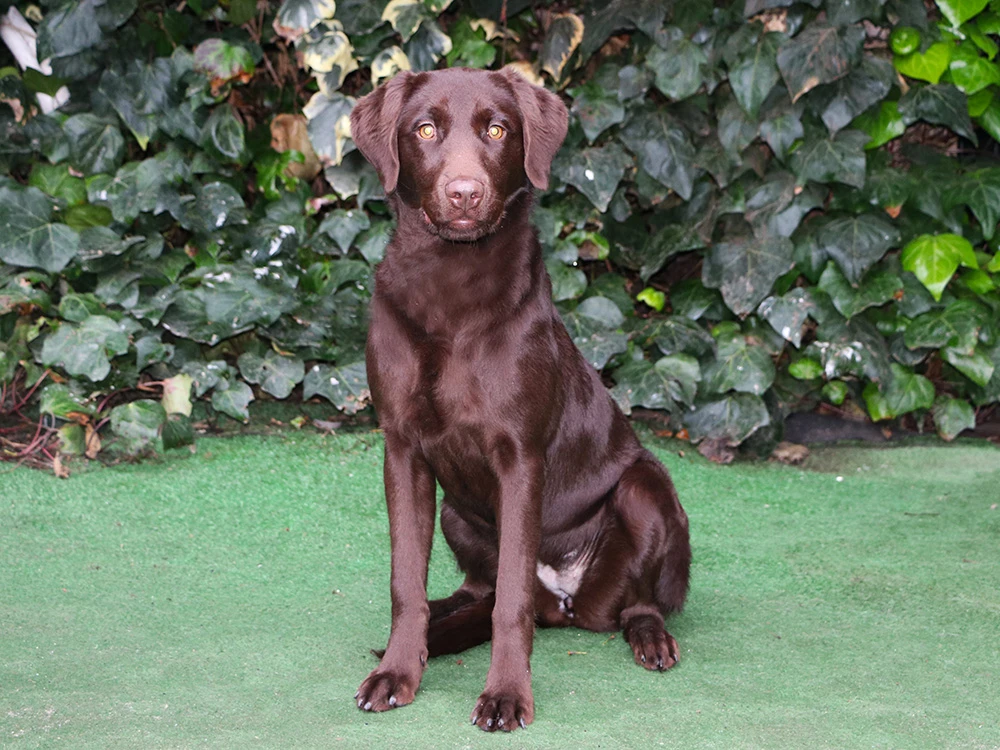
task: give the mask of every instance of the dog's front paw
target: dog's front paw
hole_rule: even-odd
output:
[[[378,667],[363,682],[355,695],[358,707],[363,710],[376,712],[383,711],[408,704],[412,702],[419,684],[419,677],[414,677],[395,670]]]
[[[505,690],[486,690],[479,698],[475,709],[472,714],[472,723],[485,731],[510,731],[519,726],[524,728],[533,721],[533,698],[529,687],[527,691]]]

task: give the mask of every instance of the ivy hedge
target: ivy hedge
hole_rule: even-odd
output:
[[[401,69],[516,64],[526,76],[559,92],[571,110],[571,127],[535,216],[557,302],[573,338],[605,378],[623,409],[659,409],[708,454],[724,459],[740,444],[776,441],[786,415],[819,406],[931,430],[950,440],[1000,403],[1000,165],[996,143],[1000,138],[1000,0],[683,0],[576,0],[531,4],[520,0],[287,0],[279,5],[249,0],[189,0],[181,4],[127,0],[45,0],[6,6],[0,62],[0,446],[5,457],[58,456],[188,445],[193,441],[192,407],[246,421],[252,399],[324,399],[350,415],[368,406],[362,349],[373,274],[393,226],[375,175],[351,143],[348,116],[356,99]]]

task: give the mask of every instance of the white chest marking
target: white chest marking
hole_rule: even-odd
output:
[[[580,586],[589,561],[589,555],[582,555],[558,569],[540,562],[537,565],[537,576],[546,589],[563,599],[575,596]]]

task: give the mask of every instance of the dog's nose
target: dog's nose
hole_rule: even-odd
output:
[[[482,182],[471,178],[461,177],[450,181],[445,187],[447,198],[454,206],[464,211],[477,207],[481,201],[484,193],[484,186]]]

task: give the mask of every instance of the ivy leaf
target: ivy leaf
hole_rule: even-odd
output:
[[[829,86],[830,98],[822,113],[822,120],[832,134],[848,125],[854,118],[881,101],[888,95],[895,81],[896,75],[891,65],[881,59],[866,55],[860,65],[843,78]]]
[[[684,422],[689,432],[692,443],[706,439],[724,440],[728,445],[734,446],[739,444],[760,428],[770,424],[770,417],[766,406],[761,398],[749,393],[731,393],[720,398],[699,403],[694,410],[685,414]]]
[[[880,382],[887,380],[890,376],[889,361],[890,355],[886,340],[872,324],[863,318],[857,317],[849,321],[839,317],[825,319],[816,332],[816,340],[809,348],[819,352],[827,381],[852,375]]]
[[[199,43],[194,50],[194,69],[209,78],[212,91],[217,94],[225,85],[233,82],[246,84],[252,78],[255,67],[253,57],[247,49],[218,38],[209,38]]]
[[[71,419],[76,414],[92,416],[95,410],[77,390],[69,385],[60,383],[51,383],[42,389],[38,407],[41,414],[47,414],[57,418],[66,420]]]
[[[655,364],[646,360],[631,361],[614,371],[614,378],[617,384],[612,390],[612,394],[617,402],[626,407],[627,413],[634,405],[654,409],[673,409],[675,402],[691,404],[694,400],[701,374],[698,360],[688,355],[680,354],[661,358]]]
[[[39,189],[48,195],[58,200],[61,206],[74,206],[85,202],[87,197],[86,188],[83,180],[71,174],[67,165],[49,165],[37,162],[32,168],[28,181],[28,185]]]
[[[795,142],[803,138],[804,131],[799,114],[790,111],[773,117],[761,123],[760,128],[760,134],[778,158],[785,161],[789,150]]]
[[[885,304],[903,289],[902,281],[890,271],[882,269],[876,269],[866,275],[857,288],[853,287],[837,267],[831,262],[821,275],[818,286],[829,295],[835,307],[848,320],[869,307]]]
[[[723,332],[717,339],[717,351],[714,359],[705,367],[702,383],[703,391],[709,394],[722,393],[733,390],[761,395],[770,387],[774,380],[776,372],[772,359],[765,349],[761,346],[749,344],[745,336],[739,331]]]
[[[776,60],[777,54],[777,47],[781,39],[781,35],[774,33],[761,34],[756,44],[729,70],[729,81],[735,97],[741,106],[751,117],[756,118],[763,103],[780,78]]]
[[[323,21],[333,19],[337,6],[335,0],[284,0],[279,7],[274,23],[274,29],[281,36],[287,40],[294,41]]]
[[[587,287],[587,279],[582,270],[569,266],[557,258],[551,258],[546,261],[546,266],[552,286],[552,297],[554,301],[562,301],[575,299],[581,296]]]
[[[936,429],[940,437],[949,442],[953,440],[963,431],[969,429],[974,429],[976,425],[975,413],[971,405],[963,399],[941,397],[934,405],[932,412]]]
[[[280,400],[288,397],[296,385],[303,380],[305,373],[304,362],[297,357],[287,357],[270,350],[263,357],[252,352],[245,352],[238,357],[238,364],[241,374],[248,382],[258,384],[268,393]]]
[[[872,150],[902,135],[906,131],[906,126],[901,115],[899,114],[897,102],[893,101],[884,101],[878,108],[861,114],[853,121],[853,125],[867,134],[871,139],[865,146],[865,150]]]
[[[624,173],[633,163],[632,157],[615,141],[603,147],[569,151],[565,149],[552,165],[553,173],[562,180],[575,187],[588,198],[600,212],[605,213]]]
[[[648,174],[664,185],[674,190],[685,200],[691,199],[696,172],[695,161],[695,150],[684,130],[662,111],[652,112],[647,111],[634,117],[621,134],[622,141],[629,150],[636,154],[640,165]]]
[[[823,22],[812,23],[791,39],[782,44],[777,53],[777,64],[793,102],[806,93],[819,85],[832,82],[848,74],[859,57],[864,36],[863,30],[854,26],[841,29]]]
[[[52,272],[61,271],[76,255],[80,242],[80,235],[66,224],[51,222],[52,202],[41,191],[33,187],[21,190],[0,186],[0,260],[15,266],[36,267]]]
[[[889,408],[895,416],[918,410],[930,409],[934,402],[935,392],[933,384],[926,377],[914,373],[902,365],[893,362],[890,366],[892,375],[883,391]]]
[[[558,81],[562,79],[566,66],[575,51],[583,39],[585,25],[580,17],[572,13],[550,13],[546,33],[539,56],[540,68],[549,73],[553,80]]]
[[[969,116],[966,96],[954,86],[949,84],[939,84],[911,88],[899,101],[898,109],[905,123],[909,125],[919,120],[945,126],[976,144],[978,141]]]
[[[765,236],[738,239],[713,245],[706,255],[701,278],[705,286],[720,289],[729,308],[739,316],[744,317],[754,310],[760,302],[768,296],[775,281],[792,267],[794,246],[786,237],[773,237]]]
[[[307,400],[318,395],[328,400],[338,409],[348,414],[355,414],[367,405],[370,400],[370,394],[364,360],[341,366],[318,364],[313,366],[305,375],[303,387],[303,398]]]
[[[857,216],[835,219],[825,224],[817,233],[818,244],[827,255],[836,261],[851,284],[857,284],[869,267],[883,257],[888,250],[897,246],[900,240],[900,233],[889,220],[878,214],[862,214]]]
[[[370,228],[371,224],[367,214],[359,210],[336,209],[328,214],[324,218],[317,231],[325,234],[335,241],[342,253],[346,255],[351,248],[355,240],[361,232]]]
[[[930,292],[936,301],[940,301],[942,293],[959,265],[971,268],[979,268],[973,248],[969,241],[960,235],[950,234],[930,235],[924,234],[912,240],[903,248],[901,259],[903,269],[913,273]]]
[[[78,54],[100,43],[103,37],[94,8],[98,3],[93,0],[84,0],[81,2],[65,4],[46,15],[38,30],[38,50],[40,59],[55,57],[67,57]]]
[[[168,414],[161,427],[161,439],[164,451],[195,445],[194,427],[189,416],[182,414]]]
[[[958,28],[967,21],[980,13],[988,5],[988,0],[935,0],[938,7],[951,24],[953,28]]]
[[[685,353],[700,357],[711,352],[715,349],[715,340],[704,327],[700,325],[695,321],[681,315],[674,315],[656,319],[656,324],[646,338],[652,341],[664,355],[671,355]]]
[[[937,84],[949,65],[953,44],[939,42],[929,46],[924,52],[917,51],[905,56],[895,56],[893,62],[896,69],[905,76],[933,84]]]
[[[700,89],[704,81],[703,69],[708,63],[708,58],[700,46],[685,38],[677,38],[667,43],[666,47],[653,46],[646,58],[646,65],[655,73],[654,84],[667,97],[675,102],[690,97]]]
[[[761,303],[756,313],[763,318],[785,339],[791,342],[797,348],[801,346],[802,332],[802,327],[814,307],[811,296],[806,289],[796,288],[791,290],[782,296],[770,296]]]
[[[41,362],[47,366],[59,366],[72,376],[82,376],[93,382],[103,381],[111,371],[110,357],[127,353],[129,346],[129,338],[125,330],[117,321],[102,315],[90,315],[81,324],[61,323],[56,331],[45,339],[41,354]]]
[[[987,355],[980,351],[974,351],[970,354],[958,348],[948,347],[941,350],[941,358],[951,365],[977,385],[983,387],[987,386],[992,378],[996,366]]]
[[[91,113],[81,113],[68,118],[62,126],[70,148],[70,163],[85,174],[112,173],[121,165],[125,155],[125,140],[117,126]]]
[[[574,95],[571,112],[578,119],[589,142],[593,143],[601,133],[608,128],[621,123],[625,120],[625,109],[614,92],[607,91],[596,82],[592,81],[570,92]]]
[[[820,138],[809,140],[791,155],[790,166],[803,186],[807,181],[824,182],[837,181],[858,188],[864,187],[865,181],[866,160],[863,148],[869,139],[865,133],[855,130],[844,130],[831,139]]]
[[[308,120],[307,126],[309,138],[318,157],[323,164],[328,165],[340,163],[350,144],[353,151],[353,144],[350,140],[350,114],[355,100],[333,91],[330,96],[318,91],[302,109]]]
[[[953,49],[949,69],[950,80],[957,88],[969,97],[994,84],[1000,83],[1000,68],[981,54],[975,45],[966,43]]]
[[[205,123],[202,141],[203,145],[212,145],[219,153],[233,161],[238,161],[245,148],[245,134],[243,125],[237,118],[230,107],[225,104],[216,107]]]
[[[988,240],[992,239],[1000,219],[1000,168],[992,167],[975,170],[961,176],[957,184],[944,194],[950,205],[967,204],[979,222],[984,238]]]
[[[135,453],[145,448],[155,441],[158,436],[160,428],[166,419],[166,414],[159,402],[147,399],[143,399],[118,406],[111,410],[110,425],[112,433],[117,436],[119,446],[129,453]]]
[[[238,421],[249,422],[249,404],[254,398],[251,388],[245,383],[239,380],[222,379],[218,382],[212,394],[211,403],[214,409],[225,414]]]
[[[983,306],[972,300],[956,300],[942,310],[933,310],[917,316],[907,327],[904,336],[905,345],[911,349],[920,348],[940,349],[946,347],[957,349],[970,355],[976,347],[981,332],[988,324],[990,317],[989,313]]]
[[[589,362],[600,372],[612,357],[627,350],[627,336],[618,330],[625,320],[621,312],[613,302],[605,297],[598,296],[588,298],[582,301],[575,310],[562,316],[573,342]]]

